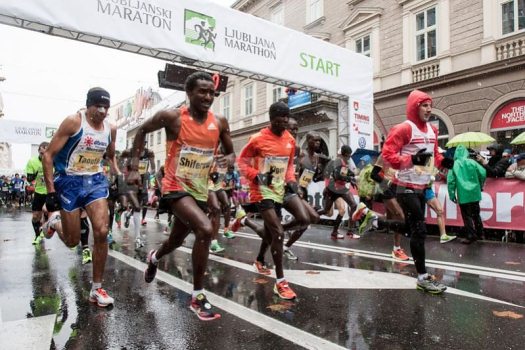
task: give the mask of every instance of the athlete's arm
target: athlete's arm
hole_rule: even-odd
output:
[[[294,161],[295,151],[296,150],[295,145],[295,140],[293,140],[293,147],[291,147],[290,155],[289,155],[287,168],[285,176],[285,182],[288,183],[292,182],[296,182],[294,165]]]
[[[220,133],[219,138],[220,136],[220,141],[224,151],[224,155],[219,155],[216,159],[218,165],[222,167],[227,167],[234,164],[235,160],[235,155],[233,147],[233,143],[231,139],[229,124],[226,118],[220,115],[215,115],[219,123]]]
[[[106,151],[106,156],[110,166],[110,171],[112,171],[112,173],[116,175],[120,175],[121,173],[120,169],[119,169],[116,157],[115,147],[116,139],[117,128],[114,124],[110,124],[111,130],[111,141]]]
[[[247,145],[242,149],[238,158],[238,165],[240,173],[247,179],[252,182],[257,176],[259,172],[253,165],[253,163],[257,153],[254,143],[254,138],[251,138]]]
[[[138,129],[134,139],[132,150],[132,155],[128,177],[128,182],[139,181],[138,169],[139,165],[139,156],[143,153],[146,134],[164,128],[166,132],[167,140],[175,140],[178,136],[180,128],[180,111],[176,108],[171,110],[165,110],[157,112],[156,114],[144,122]]]
[[[393,127],[388,135],[382,150],[382,155],[385,162],[394,169],[404,169],[410,167],[412,164],[411,155],[401,155],[400,152],[403,146],[409,143],[411,138],[411,128],[409,123],[402,123]]]
[[[52,138],[48,147],[43,156],[42,161],[44,175],[44,179],[48,193],[52,193],[55,192],[53,177],[53,160],[57,153],[64,147],[70,136],[74,135],[80,128],[81,122],[80,114],[75,114],[67,117],[61,124]]]
[[[155,156],[153,151],[149,150],[148,151],[148,158],[150,165],[150,169],[149,173],[153,174],[156,172],[155,163]]]

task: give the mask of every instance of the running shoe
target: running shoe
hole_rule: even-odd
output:
[[[112,304],[114,304],[114,299],[108,295],[106,291],[102,288],[97,288],[99,289],[93,290],[90,292],[89,301],[96,304],[101,307],[106,307]]]
[[[355,233],[351,231],[348,231],[347,234],[348,238],[353,239],[358,239],[362,237],[360,235]]]
[[[136,238],[135,243],[135,249],[137,249],[137,250],[143,247],[144,247],[144,242],[140,238]]]
[[[447,288],[445,285],[436,280],[434,276],[430,275],[428,275],[425,279],[421,280],[418,279],[417,282],[416,288],[420,290],[422,290],[431,294],[440,294],[444,292]]]
[[[445,234],[444,235],[440,237],[440,242],[441,244],[449,242],[457,238],[457,236],[453,236]]]
[[[332,233],[331,235],[331,239],[335,240],[340,239],[344,239],[344,235],[338,232],[336,233]]]
[[[152,260],[152,255],[157,252],[154,250],[152,250],[148,253],[146,261],[147,262],[147,266],[144,272],[144,278],[146,283],[151,283],[155,278],[157,270],[157,264],[153,263]]]
[[[359,233],[361,236],[367,233],[374,228],[378,228],[378,217],[373,211],[369,210],[368,211],[364,217],[363,221],[359,226]]]
[[[41,229],[44,233],[46,239],[50,239],[54,234],[56,231],[54,227],[55,223],[59,222],[61,219],[59,212],[53,212],[49,218],[44,224]]]
[[[295,293],[289,286],[287,281],[283,279],[283,281],[274,285],[274,289],[273,290],[276,295],[283,299],[290,300],[294,299],[297,297]]]
[[[109,230],[108,234],[107,239],[108,244],[110,244],[114,243],[113,235],[112,234],[112,230]]]
[[[246,213],[243,209],[239,209],[236,214],[236,218],[234,222],[231,227],[231,231],[233,232],[237,232],[238,230],[242,225],[241,221],[245,216],[246,218]]]
[[[33,245],[37,245],[42,242],[42,241],[44,237],[44,234],[41,230],[39,234],[39,235],[36,236],[32,242]]]
[[[146,226],[147,224],[147,222],[144,218],[141,222],[142,227],[143,226]]]
[[[87,247],[82,250],[82,264],[84,265],[88,263],[92,262],[92,255],[90,249]]]
[[[212,306],[209,302],[204,294],[200,292],[196,297],[192,297],[190,304],[190,308],[197,316],[200,320],[205,321],[209,321],[221,318],[220,314],[214,312]]]
[[[210,253],[212,253],[216,254],[224,251],[225,249],[223,247],[222,248],[218,242],[212,242],[209,249]]]
[[[397,260],[403,261],[407,261],[410,259],[409,257],[401,247],[400,249],[394,250],[392,252],[392,257]]]
[[[129,228],[131,215],[124,214],[125,218],[124,228],[125,226],[125,228]]]
[[[286,258],[290,260],[298,260],[298,257],[289,249],[284,249],[283,253]]]
[[[352,221],[357,222],[365,215],[368,210],[366,209],[368,209],[365,203],[361,202],[360,202],[352,215]]]
[[[262,262],[256,261],[253,263],[254,271],[264,275],[269,275],[271,274],[271,270],[267,268],[265,264]]]
[[[235,236],[233,232],[231,231],[233,230],[227,230],[223,232],[223,236],[228,239],[232,239],[236,237]]]

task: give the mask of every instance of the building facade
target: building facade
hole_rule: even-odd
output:
[[[372,59],[374,74],[374,128],[376,145],[390,128],[406,119],[405,110],[406,97],[414,89],[425,90],[434,99],[433,122],[440,128],[439,144],[443,147],[450,138],[457,134],[468,131],[481,131],[491,134],[501,143],[505,144],[525,129],[525,0],[384,0],[379,2],[372,0],[239,0],[231,6],[236,9],[299,31],[368,56]],[[250,135],[268,123],[268,106],[283,97],[287,101],[286,87],[270,85],[259,81],[230,77],[227,92],[218,97],[213,107],[215,112],[223,114],[229,119],[236,152],[240,150]],[[304,146],[306,133],[311,130],[320,132],[325,147],[333,157],[337,148],[337,136],[338,101],[320,96],[311,96],[311,102],[292,109],[292,115],[298,119],[300,128],[299,144]]]

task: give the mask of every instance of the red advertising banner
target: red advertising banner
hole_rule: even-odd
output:
[[[525,231],[525,184],[522,180],[510,179],[487,179],[480,204],[481,212],[481,216],[485,228]],[[447,184],[442,182],[436,182],[433,187],[437,197],[443,207],[446,225],[455,226],[463,226],[459,205],[456,204],[449,200],[448,193]],[[427,207],[427,222],[431,224],[437,224],[435,213]]]
[[[509,128],[523,126],[525,125],[525,100],[522,99],[508,103],[499,109],[495,114],[491,123],[491,130]]]
[[[481,212],[481,216],[485,228],[494,229],[525,231],[525,182],[521,180],[511,179],[487,179],[480,204]],[[433,186],[436,196],[443,208],[446,226],[463,226],[463,223],[459,205],[449,200],[447,184],[443,182],[436,182]],[[321,182],[317,183],[311,183],[308,189],[309,197],[309,202],[318,207],[322,206],[324,183]],[[427,206],[426,213],[427,223],[432,224],[437,224],[436,213]],[[374,210],[380,212],[384,212],[384,206],[380,203],[374,203]],[[357,203],[359,199],[355,190],[350,189]],[[325,218],[335,218],[336,212],[330,217],[322,217]]]

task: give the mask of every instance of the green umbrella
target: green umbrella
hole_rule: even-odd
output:
[[[476,147],[495,142],[495,139],[488,135],[484,133],[480,132],[468,132],[457,135],[447,142],[446,147],[455,147],[459,145],[462,145],[469,148]]]
[[[515,138],[509,143],[515,145],[521,144],[525,144],[525,132],[522,132]]]

